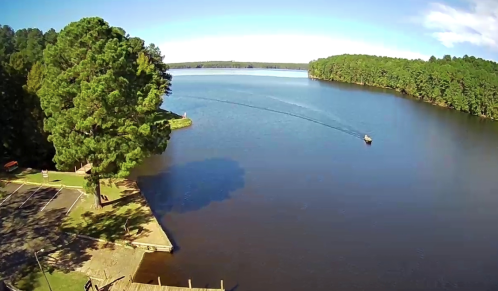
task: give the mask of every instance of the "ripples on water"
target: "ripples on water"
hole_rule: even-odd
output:
[[[181,95],[185,98],[191,98],[201,100],[213,101],[218,102],[237,105],[269,112],[281,114],[297,118],[324,126],[334,130],[337,130],[344,133],[358,138],[362,138],[363,134],[358,131],[353,129],[349,129],[344,125],[335,126],[321,122],[312,118],[291,113],[272,109],[245,104],[236,102],[211,98],[207,98],[196,96]],[[285,103],[298,106],[305,108],[307,108],[293,103],[285,102]],[[278,98],[272,98],[278,100]]]
[[[165,99],[164,108],[181,113],[187,112],[194,122],[192,127],[173,132],[169,147],[163,155],[151,158],[133,172],[156,214],[177,247],[175,253],[147,256],[148,265],[141,267],[139,280],[150,281],[160,276],[163,284],[186,286],[189,278],[195,287],[219,287],[220,278],[224,280],[226,288],[238,291],[255,290],[311,290],[318,291],[341,290],[464,290],[473,291],[496,290],[498,283],[498,232],[495,227],[498,220],[498,184],[495,179],[498,168],[498,123],[400,97],[387,90],[352,85],[307,80],[305,72],[286,72],[267,70],[214,70],[173,70],[173,94]],[[375,144],[370,148],[357,138],[365,132],[374,137]]]
[[[343,122],[336,116],[319,109],[314,106],[267,94],[258,94],[254,92],[227,88],[227,91],[237,94],[244,94],[266,98],[269,98],[287,104],[300,107],[309,110],[311,114],[307,116],[270,108],[247,104],[230,100],[226,100],[181,94],[175,94],[176,97],[183,97],[231,104],[285,115],[290,116],[327,127],[331,129],[340,131],[344,133],[358,138],[362,138],[364,134],[362,131],[355,129]],[[169,72],[174,76],[198,76],[208,75],[210,76],[217,75],[224,76],[222,75],[255,76],[279,77],[284,78],[307,78],[307,71],[285,70],[246,69],[176,69]],[[332,119],[332,124],[320,121],[312,117],[317,113],[322,114]]]

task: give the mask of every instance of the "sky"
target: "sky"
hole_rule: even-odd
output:
[[[498,0],[252,0],[182,0],[178,1],[140,0],[0,0],[0,24],[7,24],[14,28],[36,27],[44,31],[53,28],[60,31],[69,23],[85,17],[99,16],[106,20],[110,25],[121,27],[132,36],[136,36],[159,46],[164,56],[164,61],[169,63],[195,61],[224,61],[283,62],[306,63],[315,59],[338,54],[366,54],[417,59],[427,59],[432,55],[439,57],[448,54],[452,56],[470,55],[498,62]]]

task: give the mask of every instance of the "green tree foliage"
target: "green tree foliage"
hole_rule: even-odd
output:
[[[271,63],[249,62],[243,62],[221,61],[211,61],[209,62],[194,62],[178,63],[174,63],[168,64],[171,69],[176,69],[199,68],[254,68],[277,69],[283,69],[304,70],[308,70],[308,64],[292,63]]]
[[[10,56],[14,51],[14,37],[15,33],[13,29],[6,25],[2,25],[4,26],[0,26],[0,62],[8,62],[8,60]]]
[[[45,45],[51,44],[54,45],[57,41],[57,36],[58,34],[53,28],[44,33],[43,37],[45,42]]]
[[[146,48],[143,41],[137,38],[130,38],[123,29],[112,27],[101,18],[85,18],[77,22],[70,23],[60,32],[55,45],[47,47],[44,53],[45,74],[41,88],[38,92],[40,96],[42,107],[46,115],[45,128],[50,134],[49,139],[54,145],[56,149],[54,160],[58,169],[67,170],[82,162],[89,162],[93,164],[90,174],[87,178],[87,186],[95,195],[96,207],[101,207],[99,179],[125,177],[129,175],[129,171],[146,157],[163,152],[166,148],[170,132],[169,124],[163,111],[159,110],[165,94],[169,93],[171,77],[166,71],[168,67],[163,63],[159,50],[152,46]]]
[[[47,140],[47,136],[43,131],[43,116],[36,90],[40,88],[41,80],[43,76],[43,68],[42,59],[43,51],[47,44],[45,35],[51,35],[51,43],[56,43],[57,33],[52,29],[44,35],[39,29],[23,29],[16,31],[4,24],[0,29],[0,105],[0,156],[0,163],[14,159],[19,161],[21,165],[35,167],[46,167],[52,164],[51,160],[55,151],[53,147]]]
[[[475,115],[486,116],[494,119],[498,119],[498,63],[467,56],[457,58],[446,55],[441,59],[431,57],[429,61],[404,59],[363,55],[339,55],[310,62],[308,74],[314,78],[325,80],[360,84],[393,89],[438,105],[445,106]]]

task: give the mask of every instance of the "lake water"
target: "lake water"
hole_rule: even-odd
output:
[[[174,132],[166,152],[145,162],[133,174],[176,247],[175,254],[157,254],[145,256],[146,267],[138,271],[136,280],[155,283],[159,275],[163,284],[187,286],[189,277],[195,287],[218,287],[223,278],[225,289],[239,290],[498,290],[498,123],[402,97],[390,91],[359,86],[308,80],[305,72],[269,70],[173,70],[173,94],[165,99],[164,108],[192,117],[194,123],[192,127]],[[370,147],[361,138],[366,133],[374,139]]]

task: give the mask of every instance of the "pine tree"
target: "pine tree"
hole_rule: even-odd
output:
[[[83,18],[66,26],[60,33],[55,45],[48,46],[44,53],[45,75],[42,86],[39,91],[42,107],[46,115],[45,128],[50,134],[49,139],[54,144],[56,151],[54,159],[57,168],[61,170],[71,169],[77,164],[88,161],[93,164],[90,175],[87,176],[87,188],[95,194],[95,207],[101,207],[100,192],[100,180],[104,178],[120,178],[128,176],[130,170],[148,156],[163,152],[166,148],[170,133],[170,129],[164,113],[160,109],[164,95],[169,93],[171,76],[166,72],[167,67],[157,55],[153,55],[139,42],[127,36],[123,29],[111,27],[102,18]]]

